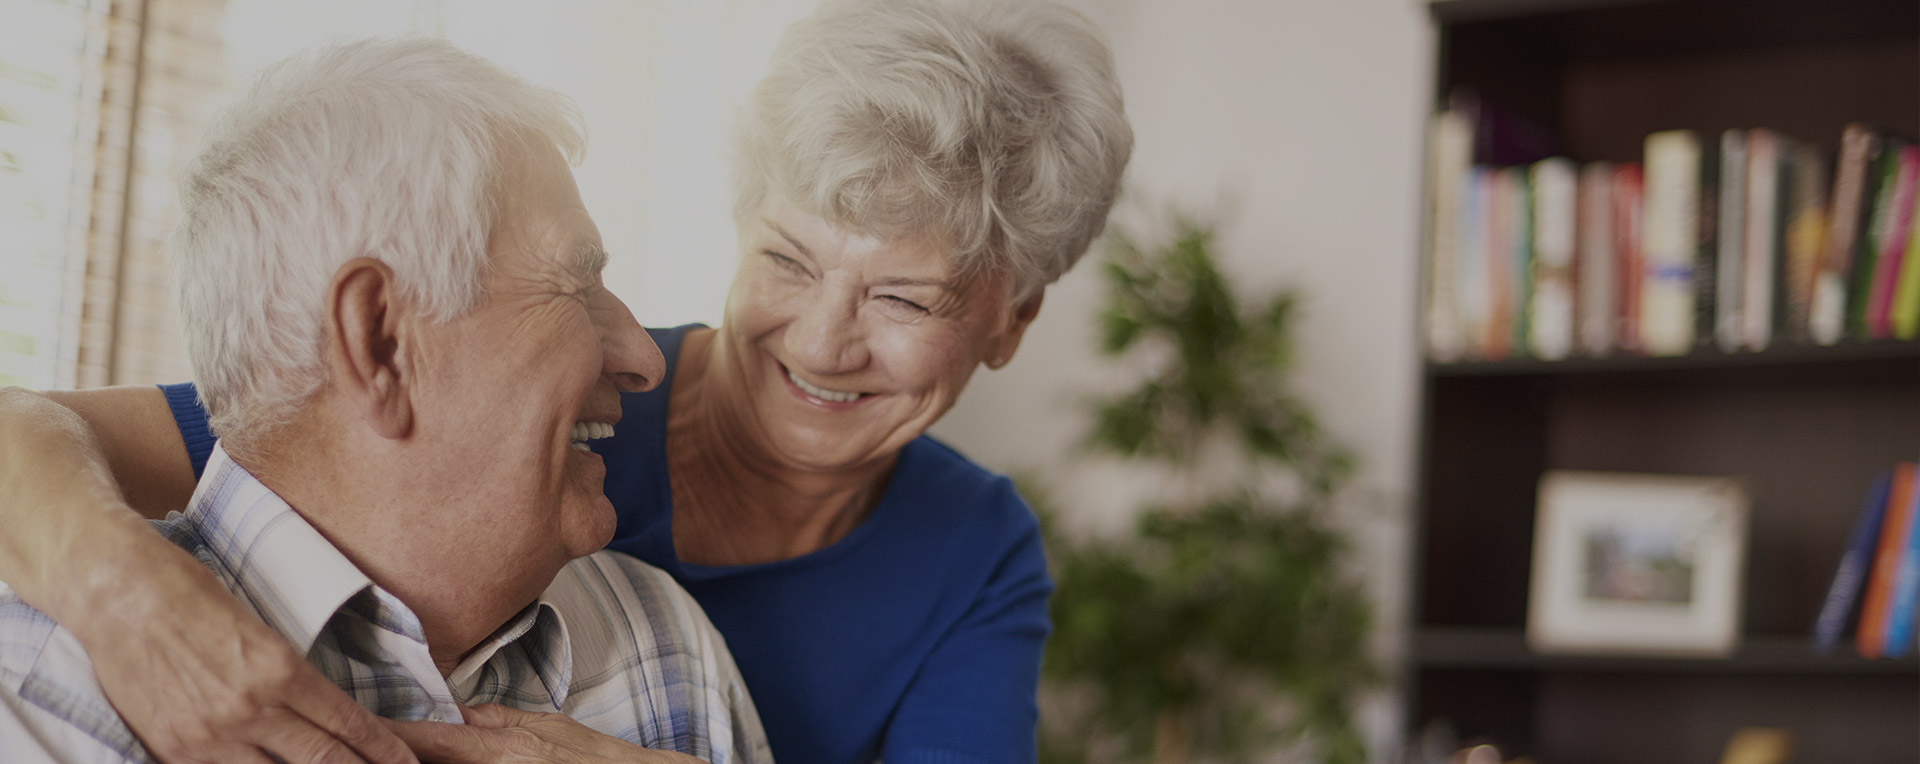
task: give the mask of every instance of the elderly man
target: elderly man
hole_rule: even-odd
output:
[[[437,41],[354,43],[279,65],[227,115],[183,180],[184,218],[170,247],[179,264],[183,332],[219,441],[187,511],[159,523],[164,533],[203,562],[228,589],[363,706],[386,718],[519,727],[555,755],[643,754],[630,743],[725,763],[766,761],[764,733],[729,653],[697,605],[662,572],[602,548],[614,531],[614,513],[601,488],[605,468],[584,442],[609,435],[620,416],[619,391],[647,389],[661,381],[661,354],[622,303],[600,285],[605,255],[564,160],[583,143],[569,103]],[[71,635],[0,588],[0,761],[147,761],[148,754],[102,694],[86,655]],[[444,727],[394,726],[427,758],[465,758],[477,744]],[[218,759],[308,758],[312,751],[232,751]],[[234,699],[185,697],[179,702],[220,704]]]

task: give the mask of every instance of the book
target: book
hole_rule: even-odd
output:
[[[1906,142],[1901,138],[1889,136],[1884,139],[1877,167],[1870,164],[1863,187],[1862,204],[1869,206],[1857,237],[1848,302],[1846,309],[1847,335],[1856,339],[1866,339],[1869,335],[1868,325],[1869,305],[1887,226],[1891,224],[1891,213],[1901,165],[1900,157]]]
[[[1880,133],[1856,122],[1844,128],[1832,193],[1832,205],[1815,281],[1809,327],[1811,338],[1821,345],[1833,345],[1845,335],[1848,293],[1857,241],[1871,211],[1871,204],[1863,202],[1869,191],[1869,169],[1877,167],[1884,144]]]
[[[1701,145],[1693,131],[1675,130],[1655,133],[1646,138],[1644,148],[1643,201],[1640,281],[1637,324],[1640,344],[1649,355],[1682,355],[1692,347],[1695,324],[1693,278],[1699,233]]]
[[[1791,196],[1786,168],[1791,151],[1786,139],[1769,130],[1755,129],[1748,132],[1747,196],[1744,251],[1742,267],[1741,332],[1744,347],[1750,350],[1763,350],[1770,344],[1777,319],[1777,281],[1784,252],[1782,207]]]
[[[1533,231],[1535,204],[1530,172],[1525,166],[1507,169],[1511,177],[1513,200],[1512,217],[1509,222],[1510,230],[1508,262],[1512,276],[1508,282],[1512,289],[1509,302],[1510,334],[1507,345],[1510,354],[1521,355],[1529,352],[1532,321],[1531,313],[1535,262]]]
[[[1859,609],[1860,596],[1872,559],[1890,495],[1893,472],[1888,470],[1876,477],[1860,510],[1813,627],[1814,645],[1823,652],[1829,651],[1838,645],[1848,624]]]
[[[1613,180],[1613,231],[1616,295],[1612,312],[1616,328],[1614,342],[1615,348],[1637,353],[1643,349],[1639,323],[1643,281],[1638,275],[1644,273],[1644,258],[1642,252],[1643,233],[1644,189],[1642,166],[1638,163],[1622,163],[1615,166]]]
[[[1513,333],[1515,288],[1512,261],[1518,214],[1518,190],[1514,173],[1509,167],[1491,170],[1485,260],[1489,295],[1488,318],[1484,335],[1481,339],[1482,357],[1495,360],[1507,358],[1510,354]]]
[[[1563,359],[1571,353],[1574,337],[1576,207],[1577,169],[1572,161],[1564,158],[1552,158],[1536,163],[1531,170],[1534,204],[1533,243],[1533,285],[1530,316],[1530,348],[1536,357],[1552,360]]]
[[[1465,203],[1461,207],[1461,242],[1456,252],[1457,262],[1455,289],[1456,313],[1465,342],[1463,347],[1472,357],[1485,358],[1491,300],[1487,256],[1493,173],[1490,169],[1478,166],[1470,168],[1464,190]]]
[[[1715,283],[1715,339],[1720,351],[1731,353],[1743,348],[1741,299],[1745,290],[1742,274],[1747,196],[1746,177],[1748,164],[1746,134],[1744,130],[1733,129],[1722,133],[1720,148],[1719,228]]]
[[[1913,463],[1903,463],[1896,466],[1863,601],[1856,637],[1857,648],[1863,657],[1878,658],[1884,654],[1886,633],[1892,590],[1911,523],[1917,466]]]
[[[1782,266],[1778,273],[1784,283],[1776,287],[1784,313],[1776,323],[1789,339],[1799,342],[1810,340],[1810,319],[1820,253],[1827,225],[1827,195],[1828,171],[1824,159],[1818,150],[1806,145],[1795,145],[1791,154],[1791,193],[1784,210],[1786,215],[1782,232]]]
[[[1458,250],[1462,240],[1462,208],[1467,186],[1473,139],[1471,126],[1464,115],[1453,111],[1444,111],[1435,115],[1430,126],[1427,250],[1428,254],[1426,322],[1429,355],[1436,360],[1448,361],[1460,358],[1465,341],[1460,325],[1455,296]]]
[[[1899,151],[1898,168],[1891,195],[1883,195],[1891,204],[1885,226],[1880,229],[1879,257],[1876,266],[1865,319],[1868,338],[1885,339],[1892,337],[1891,310],[1896,284],[1904,258],[1908,236],[1913,220],[1913,203],[1920,177],[1920,146],[1904,145]]]
[[[1613,350],[1616,326],[1613,309],[1616,300],[1613,219],[1613,164],[1598,161],[1582,168],[1578,192],[1576,232],[1578,275],[1578,296],[1575,306],[1581,350],[1589,356],[1602,356]]]
[[[1715,342],[1717,314],[1717,276],[1719,249],[1720,215],[1721,153],[1717,146],[1707,144],[1700,151],[1697,227],[1693,268],[1694,296],[1693,336],[1696,347],[1711,347]]]
[[[1920,339],[1920,192],[1917,192],[1908,244],[1892,308],[1894,337],[1904,340]]]
[[[1907,494],[1909,522],[1906,535],[1899,545],[1899,560],[1892,586],[1883,651],[1887,658],[1904,658],[1913,647],[1916,608],[1920,606],[1920,563],[1920,482],[1910,486]],[[1920,475],[1916,475],[1915,480],[1920,481]]]

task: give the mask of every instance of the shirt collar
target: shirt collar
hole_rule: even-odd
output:
[[[217,441],[184,517],[204,539],[205,547],[231,576],[236,595],[247,601],[267,623],[305,655],[340,608],[361,592],[373,588],[403,611],[415,638],[425,643],[415,616],[396,599],[385,593],[280,497],[227,455]],[[571,650],[565,624],[558,609],[544,596],[510,620],[467,655],[448,680],[461,698],[477,683],[480,669],[506,646],[533,634],[527,650],[534,670],[546,686],[556,708],[565,700],[572,670]]]

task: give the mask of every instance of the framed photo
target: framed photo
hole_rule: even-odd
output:
[[[1550,471],[1541,479],[1537,509],[1527,635],[1530,645],[1543,652],[1652,653],[1679,655],[1723,655],[1731,652],[1738,642],[1748,503],[1744,485],[1732,478],[1561,471]]]

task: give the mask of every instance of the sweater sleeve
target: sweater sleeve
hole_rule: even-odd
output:
[[[1030,764],[1036,760],[1037,689],[1042,651],[1050,628],[1046,609],[1053,585],[1047,573],[1037,523],[1009,485],[1004,492],[1008,501],[1015,502],[1023,522],[968,613],[940,640],[900,702],[887,731],[881,758],[886,764]]]
[[[196,480],[202,475],[216,439],[210,428],[208,414],[200,403],[195,384],[185,383],[158,385],[167,401],[188,453]]]

